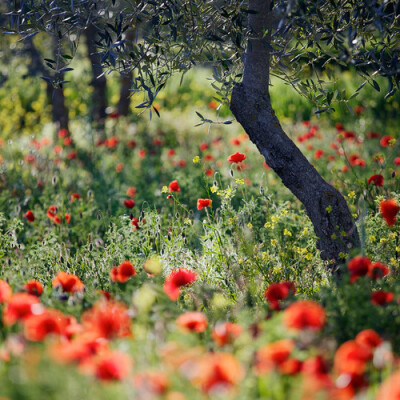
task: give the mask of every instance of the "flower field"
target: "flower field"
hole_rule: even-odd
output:
[[[400,272],[399,178],[400,156],[395,119],[387,120],[387,128],[368,107],[369,97],[354,104],[354,116],[338,112],[332,117],[304,118],[302,104],[279,98],[277,104],[287,132],[319,172],[344,195],[359,229],[362,248],[343,257],[339,275],[330,274],[330,265],[320,260],[313,228],[299,201],[286,189],[236,122],[232,122],[227,106],[220,107],[208,94],[209,87],[191,77],[187,90],[161,92],[157,107],[162,117],[144,115],[125,118],[110,110],[105,127],[105,137],[101,137],[78,112],[69,129],[55,132],[43,109],[32,111],[30,133],[9,121],[0,144],[0,400],[73,399],[139,399],[192,400],[201,399],[342,400],[359,399],[394,400],[400,397],[400,289],[397,283]],[[218,123],[193,127],[200,122],[195,112]],[[279,85],[271,95],[279,97]]]

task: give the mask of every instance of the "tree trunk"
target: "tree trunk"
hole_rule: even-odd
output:
[[[46,94],[47,92],[47,98],[52,107],[52,118],[57,130],[62,129],[69,129],[69,123],[68,110],[65,104],[65,99],[63,89],[62,87],[55,88],[49,83],[47,83]],[[42,61],[42,58],[34,44],[32,38],[30,38],[25,40],[25,49],[30,54],[31,62],[28,67],[30,75],[35,75],[50,76]],[[53,41],[53,50],[54,58],[56,58],[57,50],[57,45],[56,41]],[[58,78],[62,81],[65,74],[61,74]]]
[[[94,121],[98,128],[103,129],[106,116],[107,99],[106,94],[106,78],[103,74],[103,70],[101,66],[101,58],[97,52],[96,41],[96,36],[97,34],[95,26],[92,24],[85,30],[88,50],[88,56],[90,60],[92,68],[92,79],[91,84],[93,88],[92,103],[92,109],[91,113],[92,121]]]
[[[336,267],[342,260],[339,253],[348,253],[351,248],[355,248],[360,246],[359,236],[346,202],[342,195],[324,180],[282,129],[280,124],[272,108],[268,90],[269,82],[269,45],[271,32],[272,20],[272,13],[270,9],[270,0],[249,0],[249,10],[254,10],[256,14],[249,13],[249,27],[251,32],[244,59],[244,70],[242,83],[236,85],[232,92],[230,108],[237,120],[241,124],[268,164],[278,175],[282,180],[283,184],[302,202],[311,221],[318,239],[317,246],[321,253],[321,258],[325,260],[333,260],[332,266]]]
[[[130,109],[130,90],[133,78],[133,71],[127,70],[129,71],[121,73],[121,80],[120,97],[118,105],[118,111],[119,115],[124,116],[128,116]],[[130,52],[132,48],[132,43],[135,37],[136,31],[134,28],[127,29],[125,41],[126,51]]]

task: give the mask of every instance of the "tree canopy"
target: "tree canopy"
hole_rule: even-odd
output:
[[[132,90],[145,90],[148,99],[138,107],[149,107],[170,76],[176,72],[184,73],[197,64],[208,65],[213,68],[214,84],[220,99],[227,101],[234,85],[241,80],[243,56],[248,38],[253,34],[248,27],[247,17],[255,12],[246,1],[232,0],[200,0],[196,1],[178,0],[155,1],[149,0],[136,1],[130,0],[8,0],[8,26],[3,28],[4,33],[19,33],[22,39],[27,39],[41,31],[53,35],[59,40],[59,49],[56,60],[47,60],[47,65],[60,76],[66,71],[79,43],[81,33],[93,23],[100,34],[97,44],[102,63],[107,68],[123,72],[135,70],[136,74]],[[281,78],[316,104],[319,112],[330,110],[334,101],[347,101],[345,93],[338,90],[329,90],[325,84],[331,81],[335,67],[344,68],[353,67],[364,79],[364,83],[350,96],[356,96],[364,84],[371,84],[377,91],[382,90],[375,77],[384,77],[388,81],[386,96],[391,96],[399,87],[400,72],[399,61],[399,27],[400,3],[395,0],[280,0],[271,2],[272,20],[270,32],[265,32],[264,44],[270,51],[270,74]],[[136,27],[136,39],[134,45],[127,48],[126,33],[130,27]],[[54,85],[63,82],[54,78],[44,77],[52,80]]]

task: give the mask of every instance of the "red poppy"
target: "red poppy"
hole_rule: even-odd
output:
[[[64,138],[68,136],[69,134],[68,130],[66,129],[60,129],[58,132],[58,137],[60,138]]]
[[[395,224],[396,220],[396,216],[400,209],[395,199],[390,199],[386,200],[382,200],[380,203],[380,209],[381,215],[385,220],[388,225],[388,226],[392,226]]]
[[[187,164],[186,160],[181,159],[180,161],[179,159],[178,165],[182,168],[184,168]]]
[[[120,352],[114,351],[110,351],[103,354],[96,360],[95,365],[95,376],[99,379],[105,381],[120,381],[128,377],[130,374],[133,362],[131,358],[127,354]]]
[[[369,265],[368,276],[375,280],[384,276],[388,275],[390,271],[388,267],[382,263],[378,262],[375,262]]]
[[[139,158],[143,158],[141,159],[145,158],[147,153],[146,150],[142,149],[140,150],[139,150],[138,154]]]
[[[23,289],[29,293],[29,294],[39,296],[43,293],[43,287],[41,283],[39,281],[35,280],[31,280],[24,284]]]
[[[350,340],[342,344],[337,350],[334,359],[334,368],[338,374],[357,374],[361,375],[365,371],[367,362],[372,359],[372,353],[371,348],[362,344],[358,343],[354,340]]]
[[[33,212],[30,210],[28,210],[24,215],[24,216],[29,222],[33,222],[35,219]]]
[[[130,277],[135,276],[137,273],[133,265],[130,261],[125,261],[122,263],[117,267],[113,267],[110,274],[111,274],[111,278],[113,282],[119,282],[124,283],[130,279]]]
[[[65,216],[65,221],[69,224],[71,220],[71,218],[70,214],[66,213]]]
[[[358,333],[355,339],[355,340],[358,344],[366,346],[372,349],[374,349],[380,345],[383,341],[383,340],[376,331],[375,331],[371,329],[367,329]]]
[[[237,153],[231,155],[228,157],[228,161],[232,163],[239,163],[246,159],[246,155],[238,152],[235,152]]]
[[[169,149],[167,153],[168,156],[171,157],[175,155],[176,153],[174,149]]]
[[[358,105],[354,107],[354,112],[356,115],[360,115],[364,110],[364,107],[360,105]]]
[[[71,200],[69,201],[74,202],[76,200],[81,198],[81,195],[78,193],[72,193],[71,196]]]
[[[0,280],[0,304],[8,301],[10,298],[12,294],[12,290],[10,286],[6,281],[2,280]]]
[[[115,148],[119,142],[118,138],[114,136],[112,136],[112,137],[105,140],[104,144],[109,148]]]
[[[137,191],[135,187],[128,187],[127,192],[126,190],[126,195],[129,197],[134,197],[136,195]]]
[[[216,109],[218,106],[218,102],[214,101],[216,100],[211,100],[208,104],[208,108],[212,109]]]
[[[194,311],[192,312],[187,312],[182,314],[177,318],[176,323],[178,327],[185,331],[198,332],[202,332],[206,329],[208,324],[206,316],[200,312]]]
[[[386,135],[381,138],[380,143],[382,147],[388,147],[393,145],[394,137],[390,135]]]
[[[211,176],[214,174],[214,169],[212,168],[210,168],[205,171],[206,175],[210,177]]]
[[[119,163],[115,166],[115,170],[118,174],[119,173],[123,170],[124,165],[123,163]]]
[[[305,360],[302,365],[302,372],[313,375],[326,374],[328,373],[328,368],[327,364],[321,355],[316,355],[318,356],[311,357]]]
[[[230,142],[231,142],[231,144],[235,146],[239,146],[241,143],[241,141],[237,138],[232,138]]]
[[[55,287],[61,286],[63,291],[65,292],[72,293],[85,290],[84,289],[84,285],[82,282],[76,275],[67,273],[63,271],[60,271],[55,278],[53,278],[52,282],[52,286]]]
[[[65,329],[69,322],[59,310],[46,309],[42,313],[29,316],[24,322],[24,333],[26,338],[31,341],[43,341],[49,334],[53,334],[62,335]]]
[[[46,213],[47,213],[48,218],[52,221],[54,221],[55,217],[56,217],[57,211],[58,210],[57,206],[52,205],[50,206],[49,206]]]
[[[349,262],[347,266],[350,273],[350,282],[352,283],[354,282],[360,277],[367,275],[370,268],[371,262],[369,258],[367,257],[360,256],[356,256]]]
[[[228,322],[222,323],[216,325],[212,332],[212,337],[216,344],[221,347],[231,343],[242,333],[242,328],[239,324]]]
[[[135,206],[135,201],[132,199],[127,199],[129,200],[124,200],[124,204],[126,208],[131,209]]]
[[[375,174],[377,175],[372,175],[368,180],[368,184],[374,184],[376,186],[383,186],[384,180],[383,176],[379,174]]]
[[[72,138],[70,137],[66,137],[63,141],[64,146],[68,146],[72,145]]]
[[[378,391],[376,398],[376,400],[396,400],[400,398],[400,369],[391,375],[382,383]]]
[[[240,382],[244,376],[244,369],[235,356],[229,353],[218,352],[205,355],[195,367],[191,379],[194,384],[202,388],[203,391],[213,398],[213,392],[219,397],[235,387],[234,386]]]
[[[367,138],[374,139],[380,138],[381,134],[377,132],[368,132],[366,135]]]
[[[209,146],[206,142],[202,142],[199,147],[201,151],[204,151],[208,149],[209,147]]]
[[[291,339],[283,339],[268,344],[262,347],[257,351],[256,356],[256,362],[255,366],[258,374],[263,374],[268,373],[275,368],[289,359],[291,353],[295,347],[295,342]]]
[[[278,370],[281,374],[290,375],[295,375],[301,371],[302,367],[302,361],[299,360],[294,358],[289,358],[289,359],[285,361],[278,366]]]
[[[275,310],[280,310],[280,306],[279,301],[287,298],[291,294],[295,294],[296,290],[294,283],[290,282],[281,282],[279,283],[272,283],[266,290],[264,294],[265,299],[269,302],[272,309]]]
[[[375,291],[377,292],[373,292],[371,296],[371,300],[372,304],[378,306],[382,306],[392,301],[394,297],[394,294],[391,292],[379,291]]]
[[[313,301],[309,300],[301,300],[292,304],[284,311],[283,320],[285,325],[289,328],[298,330],[309,329],[316,330],[320,330],[324,326],[326,317],[324,308],[317,303]]]
[[[58,342],[50,347],[50,354],[55,361],[63,363],[68,362],[76,362],[83,363],[93,356],[99,353],[103,353],[108,348],[108,342],[104,339],[100,338],[92,332],[85,332],[77,336],[73,340]]]
[[[321,158],[324,154],[324,151],[321,149],[317,149],[314,154],[314,158],[317,160]]]
[[[75,159],[77,156],[77,151],[74,150],[70,152],[67,155],[67,159],[70,160]]]
[[[169,185],[169,192],[180,192],[180,190],[181,190],[177,180],[173,180]]]
[[[154,138],[153,140],[153,144],[156,146],[161,146],[162,144],[162,143],[161,139],[157,138]]]
[[[126,337],[131,335],[131,320],[128,313],[128,308],[122,303],[101,299],[90,309],[82,314],[82,323],[86,331],[92,332],[98,337],[109,339],[120,337]]]
[[[134,227],[133,230],[137,230],[140,229],[139,223],[139,219],[134,217],[134,219],[133,217],[131,223]]]
[[[9,298],[8,302],[5,307],[3,314],[3,321],[5,325],[11,325],[15,323],[20,320],[24,320],[34,313],[33,312],[37,313],[41,310],[40,300],[35,296],[25,293],[16,293]]]
[[[211,207],[212,205],[212,200],[208,199],[198,199],[197,202],[197,209],[200,210],[206,207]]]
[[[394,164],[397,166],[399,166],[400,164],[400,157],[396,157],[394,160]]]
[[[180,293],[180,289],[182,286],[186,286],[192,283],[196,280],[196,274],[188,269],[182,268],[172,272],[165,280],[164,287],[163,286],[164,291],[170,299],[174,301],[178,300]]]

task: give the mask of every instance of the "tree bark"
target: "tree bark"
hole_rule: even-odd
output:
[[[66,107],[64,94],[62,86],[55,88],[49,83],[47,83],[46,94],[47,92],[47,98],[52,107],[52,118],[53,122],[56,126],[56,129],[69,129],[69,123],[68,108]],[[42,58],[34,44],[32,38],[25,40],[25,49],[30,54],[31,62],[28,67],[30,75],[36,75],[40,74],[43,76],[50,76],[42,61]],[[57,45],[56,41],[53,41],[53,54],[57,54]],[[62,81],[65,74],[61,74],[58,78]]]
[[[106,116],[107,99],[106,94],[107,85],[106,78],[103,74],[103,70],[101,66],[101,59],[97,51],[96,42],[97,31],[94,25],[90,24],[85,32],[86,36],[88,51],[88,55],[92,68],[92,79],[91,84],[93,88],[92,103],[92,119],[100,129],[104,128],[104,124]]]
[[[121,73],[121,80],[120,97],[118,105],[118,111],[119,115],[124,116],[128,116],[130,109],[130,90],[133,78],[133,71],[129,70],[126,72]],[[135,37],[136,31],[134,28],[131,28],[126,31],[125,45],[128,52],[132,50],[132,43]]]
[[[249,10],[254,10],[256,14],[249,13],[249,22],[250,36],[244,59],[244,70],[242,82],[234,87],[232,92],[230,108],[237,120],[241,124],[268,164],[278,175],[284,184],[303,204],[307,213],[313,224],[315,232],[318,238],[317,247],[321,251],[321,259],[335,261],[331,264],[334,269],[342,261],[339,253],[349,253],[350,248],[355,248],[360,246],[359,236],[346,202],[342,195],[324,180],[283,130],[272,108],[268,90],[269,82],[270,39],[272,22],[272,13],[270,9],[270,0],[249,0]]]

